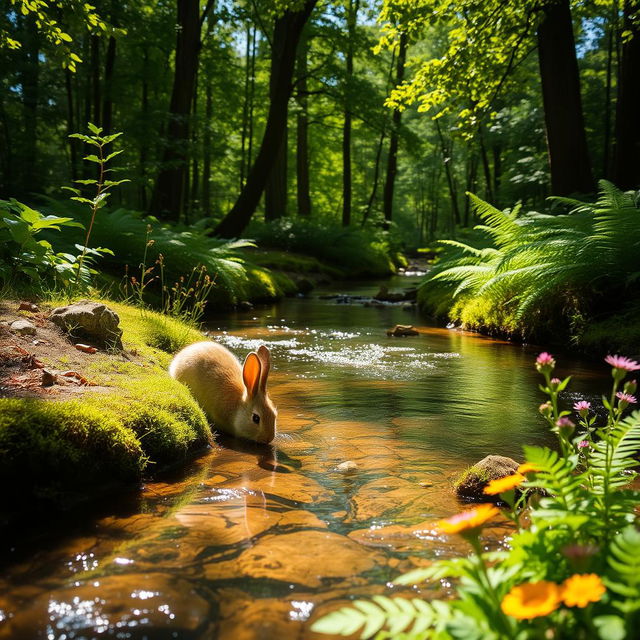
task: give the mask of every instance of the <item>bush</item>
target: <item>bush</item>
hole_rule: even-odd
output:
[[[630,486],[635,477],[636,457],[640,449],[640,411],[624,418],[625,410],[635,402],[636,381],[623,382],[627,372],[640,370],[640,364],[620,356],[609,356],[606,361],[612,366],[613,384],[609,397],[602,398],[607,416],[599,421],[585,400],[573,405],[578,429],[567,410],[560,410],[559,395],[570,382],[552,377],[556,361],[545,352],[538,357],[535,365],[545,379],[541,389],[549,399],[539,408],[558,440],[558,451],[540,447],[524,447],[526,460],[516,474],[491,482],[485,489],[488,499],[499,496],[515,529],[508,551],[483,552],[480,536],[483,525],[501,513],[494,504],[484,504],[438,523],[439,534],[463,536],[473,551],[468,557],[437,561],[427,569],[418,569],[395,580],[399,585],[415,585],[423,581],[454,580],[456,596],[450,600],[392,599],[376,595],[373,601],[360,601],[315,621],[313,631],[350,635],[363,628],[360,638],[449,639],[481,638],[530,640],[551,638],[619,640],[636,638],[640,615],[640,533],[636,527],[640,492]]]

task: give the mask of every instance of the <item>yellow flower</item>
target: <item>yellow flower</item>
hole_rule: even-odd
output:
[[[524,475],[518,473],[490,481],[488,485],[484,489],[484,493],[490,495],[496,495],[513,489],[522,483],[525,479]]]
[[[527,583],[513,587],[509,593],[502,599],[501,608],[504,613],[518,619],[529,619],[547,615],[557,609],[562,600],[561,591],[557,584],[547,581],[537,581],[539,582]]]
[[[485,524],[490,519],[498,515],[500,512],[495,506],[487,504],[483,504],[470,510],[455,515],[447,519],[438,522],[438,527],[441,532],[447,534],[459,533],[478,528]]]
[[[564,581],[562,588],[562,598],[565,604],[570,607],[575,606],[585,608],[589,603],[599,601],[604,594],[606,589],[599,576],[595,574],[575,574]]]
[[[527,462],[522,464],[518,467],[517,472],[520,474],[524,474],[530,472],[536,472],[541,471],[539,467],[533,463],[532,463]]]

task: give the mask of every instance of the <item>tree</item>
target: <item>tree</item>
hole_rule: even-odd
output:
[[[287,9],[275,21],[272,57],[277,60],[277,64],[272,64],[270,86],[270,102],[265,129],[260,147],[246,182],[233,207],[213,231],[218,236],[230,238],[239,236],[247,225],[256,209],[268,179],[274,155],[281,147],[288,116],[288,101],[291,96],[293,86],[292,82],[297,48],[304,26],[309,18],[317,0],[307,0],[300,10]]]

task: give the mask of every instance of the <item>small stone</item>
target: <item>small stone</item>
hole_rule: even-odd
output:
[[[434,482],[424,481],[419,483],[420,486],[425,488],[429,488],[434,486]]]
[[[396,337],[416,336],[420,333],[411,325],[397,325],[392,329],[387,330],[387,336]]]
[[[84,336],[91,341],[100,345],[109,346],[122,349],[121,335],[123,330],[119,328],[119,316],[104,304],[88,301],[82,301],[67,306],[54,309],[48,319],[74,337]]]
[[[356,471],[358,468],[358,464],[353,461],[349,460],[341,463],[337,465],[336,470],[342,473],[348,473]]]
[[[79,343],[74,345],[77,350],[87,353],[92,354],[97,352],[98,351],[95,347],[88,345]]]
[[[57,380],[56,374],[46,369],[43,369],[42,372],[41,385],[44,387],[51,386],[56,384]]]
[[[33,313],[35,313],[39,311],[39,310],[38,306],[33,303],[24,301],[19,304],[18,310],[23,311],[21,310],[29,311]]]
[[[14,332],[20,335],[26,336],[27,335],[36,335],[36,328],[34,324],[27,320],[22,319],[14,321],[10,325],[10,329]]]

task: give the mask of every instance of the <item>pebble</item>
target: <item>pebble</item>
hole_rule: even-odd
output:
[[[342,473],[346,473],[355,471],[358,469],[358,465],[353,461],[345,461],[336,466],[336,470]]]

